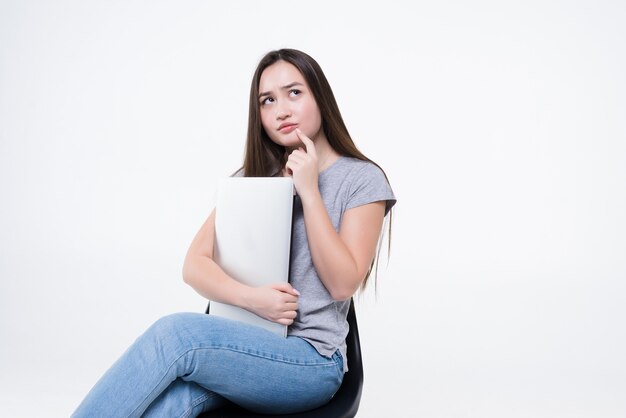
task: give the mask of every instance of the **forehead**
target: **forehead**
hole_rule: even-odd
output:
[[[276,62],[265,69],[261,75],[259,86],[259,92],[275,90],[292,83],[297,82],[306,85],[306,81],[298,69],[293,65],[283,60]]]

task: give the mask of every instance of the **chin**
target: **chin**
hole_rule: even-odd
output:
[[[271,138],[272,141],[277,144],[283,146],[287,148],[291,148],[298,147],[302,146],[302,142],[300,140],[295,133],[293,133],[287,136],[279,137],[275,138]]]

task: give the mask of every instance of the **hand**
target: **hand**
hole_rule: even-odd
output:
[[[318,190],[318,179],[319,173],[317,153],[313,141],[301,132],[299,128],[294,131],[307,149],[301,147],[291,152],[288,157],[285,169],[286,174],[292,177],[294,184],[296,190],[301,199],[306,199],[308,195]]]
[[[248,310],[265,319],[284,325],[291,325],[297,314],[299,292],[288,283],[278,283],[251,289],[252,291],[248,298]]]

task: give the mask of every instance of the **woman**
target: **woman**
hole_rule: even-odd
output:
[[[190,245],[183,267],[184,281],[208,299],[242,307],[266,319],[289,326],[287,339],[262,329],[210,315],[187,313],[169,315],[159,320],[144,333],[105,374],[80,405],[74,416],[140,417],[186,417],[219,407],[229,400],[251,410],[264,413],[291,413],[315,408],[329,401],[339,387],[348,366],[345,361],[345,340],[348,330],[346,318],[351,296],[366,282],[372,267],[384,218],[396,201],[382,170],[357,150],[343,122],[331,89],[318,63],[305,53],[290,48],[269,52],[259,63],[251,84],[248,132],[244,165],[237,175],[252,176],[292,176],[297,195],[294,203],[290,282],[255,288],[244,285],[230,277],[212,260],[215,212],[211,213]]]

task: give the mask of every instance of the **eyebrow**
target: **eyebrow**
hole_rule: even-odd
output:
[[[295,86],[303,86],[303,84],[299,82],[293,82],[291,83],[286,85],[280,88],[284,90],[289,89]],[[271,92],[262,92],[259,94],[259,98],[265,96],[271,95]]]

